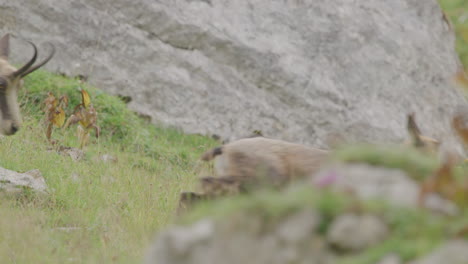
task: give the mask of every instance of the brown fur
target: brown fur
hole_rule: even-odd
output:
[[[213,198],[223,196],[234,195],[239,193],[244,192],[245,189],[243,185],[245,179],[236,177],[205,177],[200,179],[201,188],[203,193]]]
[[[233,177],[246,178],[265,177],[272,182],[280,185],[295,179],[310,175],[316,172],[328,156],[328,151],[279,140],[258,137],[242,139],[222,146],[220,151],[216,151],[216,148],[208,151],[201,158],[206,161],[214,160],[215,175],[219,177]]]
[[[216,198],[240,194],[241,193],[246,193],[252,182],[244,178],[234,177],[205,177],[200,179],[200,185],[201,191],[200,193],[190,192],[184,192],[180,194],[179,203],[177,213],[180,214],[190,208],[195,204],[201,201],[216,199]]]
[[[328,157],[328,151],[279,140],[269,139],[261,137],[255,137],[238,140],[216,148],[209,150],[202,155],[201,160],[208,161],[214,160],[215,173],[216,177],[205,177],[200,179],[201,193],[182,193],[180,199],[178,213],[182,212],[197,202],[203,200],[213,199],[218,197],[234,195],[247,192],[262,186],[281,187],[293,180],[311,175],[316,172]]]
[[[180,195],[179,200],[179,204],[177,210],[177,214],[181,214],[191,207],[197,202],[201,201],[202,200],[206,200],[206,198],[203,194],[199,194],[192,192],[182,192]]]

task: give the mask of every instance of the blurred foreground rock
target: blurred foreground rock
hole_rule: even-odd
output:
[[[146,264],[245,263],[250,264],[273,263],[337,263],[341,260],[365,254],[367,249],[372,249],[370,256],[356,259],[369,259],[372,255],[377,264],[403,264],[401,256],[394,253],[402,248],[393,240],[407,238],[417,243],[424,232],[436,232],[428,227],[420,228],[425,223],[408,221],[401,224],[397,231],[394,225],[406,217],[408,211],[398,214],[398,210],[415,210],[420,213],[417,201],[419,189],[418,183],[401,170],[378,167],[357,163],[355,164],[334,164],[327,167],[313,177],[306,192],[295,193],[295,185],[280,192],[275,200],[250,197],[247,203],[233,211],[229,216],[213,217],[208,213],[204,219],[188,225],[171,227],[157,235],[156,241],[150,248],[145,261]],[[449,242],[425,257],[410,263],[412,264],[467,263],[468,257],[465,253],[467,249],[465,241]],[[334,215],[329,212],[339,205],[327,200],[321,206],[311,207],[312,202],[302,197],[307,193],[325,190],[345,195],[349,202],[347,206]],[[440,197],[432,197],[432,201],[426,201],[426,206],[432,211],[427,217],[435,216],[429,221],[445,218],[440,213],[458,217],[458,208],[450,202]],[[376,200],[391,207],[396,207],[395,211],[366,211],[363,206],[363,201]],[[380,252],[380,258],[375,257],[376,252]],[[430,235],[424,239],[432,239]]]
[[[188,227],[176,227],[163,232],[159,235],[157,240],[151,249],[145,263],[150,264],[220,263],[231,264],[243,263],[260,264],[306,263],[329,264],[334,263],[334,258],[327,248],[326,241],[315,233],[321,222],[320,216],[315,212],[306,210],[290,216],[277,224],[265,225],[261,217],[249,215],[240,216],[225,222],[206,220],[200,221]]]
[[[442,245],[438,248],[432,253],[427,256],[422,258],[419,260],[408,263],[410,264],[444,264],[442,263],[451,264],[464,264],[468,263],[468,241],[464,240],[454,240],[446,243]]]

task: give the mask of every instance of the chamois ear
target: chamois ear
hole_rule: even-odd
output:
[[[9,34],[5,34],[0,40],[0,58],[8,59],[9,53]]]

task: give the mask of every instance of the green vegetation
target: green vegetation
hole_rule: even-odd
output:
[[[27,193],[23,197],[1,198],[0,203],[0,257],[2,263],[139,263],[146,248],[157,230],[167,225],[174,215],[179,192],[193,189],[196,178],[195,168],[200,154],[217,143],[205,137],[184,134],[174,129],[158,127],[147,124],[126,108],[125,104],[118,99],[77,81],[39,71],[28,76],[23,93],[20,97],[25,124],[16,136],[0,138],[0,167],[22,172],[37,168],[43,173],[51,193],[45,197]],[[86,151],[85,159],[76,163],[69,157],[58,154],[45,138],[44,113],[40,110],[49,90],[57,96],[65,94],[71,99],[66,116],[73,112],[73,107],[81,101],[79,87],[86,89],[90,94],[94,105],[98,112],[98,123],[103,131],[99,140],[93,137]],[[65,130],[55,129],[52,135],[59,145],[78,147],[79,143],[75,135],[76,126]],[[117,162],[104,163],[98,159],[105,153],[117,158]]]
[[[361,162],[383,167],[392,168],[397,168],[402,169],[416,179],[423,179],[435,171],[440,165],[436,158],[429,155],[426,155],[415,149],[406,146],[390,145],[379,145],[363,144],[361,145],[357,145],[345,146],[337,150],[334,154],[336,159],[345,162]]]
[[[468,68],[468,0],[438,0],[439,3],[447,16],[450,20],[454,27],[455,32],[457,37],[456,44],[456,49],[465,68]]]

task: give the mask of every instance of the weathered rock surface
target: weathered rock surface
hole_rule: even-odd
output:
[[[454,35],[445,21],[436,0],[419,1],[409,0],[379,1],[294,1],[243,0],[235,1],[157,1],[91,0],[64,1],[44,0],[0,0],[0,33],[13,32],[18,36],[37,42],[52,41],[58,48],[57,56],[45,66],[50,70],[67,74],[88,76],[90,82],[111,93],[131,96],[130,108],[152,117],[152,121],[180,127],[187,132],[215,134],[230,138],[241,136],[256,129],[268,136],[323,146],[335,139],[377,141],[396,141],[405,137],[405,114],[414,110],[424,133],[440,138],[453,138],[448,121],[452,109],[463,100],[449,82],[458,67],[458,60],[454,50]],[[14,41],[13,60],[19,62],[29,58],[31,48],[21,41]]]
[[[335,263],[332,255],[326,246],[324,239],[315,234],[320,222],[319,214],[306,210],[292,215],[276,224],[266,225],[261,218],[249,215],[249,217],[243,216],[225,221],[202,220],[188,227],[174,227],[159,234],[157,240],[150,250],[145,263],[150,264],[221,263],[231,264],[238,263],[257,264],[270,263],[274,264],[291,263],[316,263],[320,264]]]
[[[0,192],[4,191],[8,193],[13,193],[22,192],[24,187],[40,192],[45,192],[47,188],[45,180],[39,170],[32,170],[24,173],[20,173],[6,169],[0,167]]]
[[[468,263],[468,242],[465,240],[454,240],[448,242],[441,246],[432,253],[427,256],[415,261],[408,263],[411,264],[439,264],[443,263],[458,264],[464,264]]]

